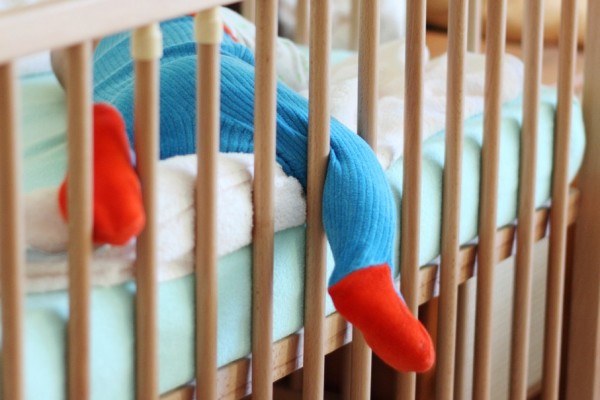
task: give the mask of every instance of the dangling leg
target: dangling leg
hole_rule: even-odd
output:
[[[375,353],[394,368],[401,371],[425,371],[432,366],[435,356],[432,342],[426,330],[410,312],[394,288],[391,270],[396,220],[395,206],[389,185],[375,155],[363,140],[333,119],[331,129],[331,151],[323,196],[324,225],[335,259],[335,267],[329,283],[329,292],[339,312],[360,330]],[[221,145],[223,151],[252,151],[253,91],[253,69],[226,62],[222,64],[222,130]],[[308,105],[303,98],[281,84],[277,87],[277,159],[286,173],[296,177],[306,189]]]

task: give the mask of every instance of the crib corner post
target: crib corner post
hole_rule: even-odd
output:
[[[600,116],[597,109],[600,104],[600,79],[597,68],[600,63],[600,26],[596,22],[600,16],[600,1],[588,0],[588,17],[585,51],[584,86],[583,104],[587,143],[585,157],[580,173],[578,184],[581,194],[576,225],[576,236],[573,272],[569,345],[567,381],[567,398],[596,398],[600,397],[600,248],[598,241],[600,234],[600,187],[598,183],[600,179]]]

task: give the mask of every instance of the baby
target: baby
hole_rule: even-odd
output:
[[[336,120],[331,119],[331,148],[323,196],[323,222],[336,263],[327,288],[338,311],[364,334],[366,341],[383,360],[399,371],[425,371],[431,367],[435,358],[432,342],[426,330],[410,312],[395,289],[392,274],[394,237],[397,224],[396,208],[388,182],[373,152],[362,139]],[[138,234],[144,224],[138,180],[129,158],[129,144],[134,144],[134,70],[130,52],[130,34],[122,33],[104,39],[98,43],[94,55],[94,173],[94,241],[121,245]],[[161,24],[164,40],[164,55],[161,60],[160,98],[160,159],[179,155],[194,154],[196,150],[196,50],[192,17],[182,17]],[[221,89],[220,152],[253,152],[254,90],[254,56],[249,48],[237,42],[232,35],[226,34],[221,45]],[[306,190],[307,165],[308,102],[280,81],[277,86],[276,157],[285,172],[297,179]],[[54,63],[59,79],[64,79],[60,56],[55,54]],[[66,181],[61,188],[60,202],[62,209],[66,209]]]

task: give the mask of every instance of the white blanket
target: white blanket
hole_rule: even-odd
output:
[[[182,277],[192,272],[194,260],[194,197],[196,170],[196,156],[184,156],[161,161],[159,165],[158,255],[159,265],[159,277],[161,281]],[[33,191],[26,198],[26,237],[28,248],[26,272],[28,291],[34,292],[67,288],[67,229],[59,214],[56,201],[57,188]],[[251,190],[253,175],[253,156],[244,154],[222,154],[219,159],[218,222],[217,242],[219,256],[232,252],[251,243],[252,220]],[[385,169],[403,153],[404,44],[399,41],[382,46],[380,53],[378,158]],[[424,114],[425,118],[423,140],[443,129],[445,124],[446,95],[446,57],[430,60],[426,65],[425,78]],[[101,246],[94,251],[92,266],[93,284],[97,286],[113,285],[131,279],[134,274],[135,242],[122,247]],[[357,115],[357,57],[352,57],[332,69],[332,115],[355,131]],[[275,231],[301,225],[305,222],[305,202],[301,187],[297,180],[286,176],[278,165],[275,182]],[[465,118],[483,112],[483,94],[485,61],[482,55],[469,54],[466,61]],[[503,102],[519,96],[523,83],[522,64],[516,58],[508,56],[504,66]]]

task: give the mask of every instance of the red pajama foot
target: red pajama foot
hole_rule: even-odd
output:
[[[394,288],[390,267],[386,264],[361,269],[353,272],[329,288],[329,292],[338,311],[350,322],[362,332],[367,342],[374,352],[384,361],[398,371],[410,371],[423,372],[431,368],[435,360],[434,348],[429,334],[419,321],[413,315],[399,296]]]
[[[93,109],[94,147],[93,167],[94,171],[93,202],[93,239],[95,243],[104,244],[123,245],[141,232],[145,223],[145,216],[142,200],[140,183],[130,159],[129,146],[124,123],[120,113],[112,106],[105,104],[95,104]],[[67,194],[68,176],[61,186],[59,193],[59,204],[63,216],[67,219]]]

